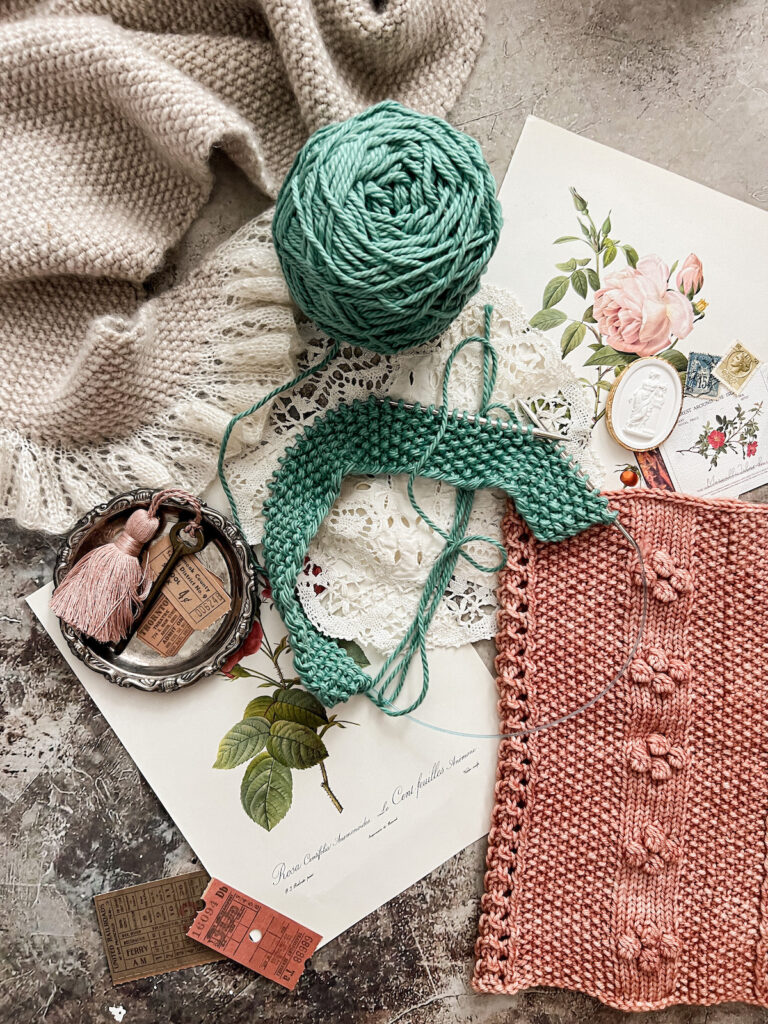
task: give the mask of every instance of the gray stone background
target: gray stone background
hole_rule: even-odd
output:
[[[468,989],[486,843],[480,841],[317,953],[294,995],[231,963],[217,964],[112,988],[91,903],[97,893],[181,872],[196,865],[193,854],[125,752],[35,622],[22,599],[49,579],[57,540],[0,523],[0,649],[3,667],[0,682],[0,1022],[112,1022],[109,1006],[124,1006],[126,1023],[274,1021],[296,1024],[334,1021],[385,1024],[611,1021],[626,1016],[577,994],[537,989],[514,997],[476,996]],[[759,0],[514,0],[490,0],[487,34],[480,58],[452,119],[479,139],[500,182],[527,114],[533,114],[765,208],[768,204],[768,8]],[[211,203],[172,261],[169,278],[264,205],[236,172],[218,160],[218,185]],[[768,1012],[752,1007],[729,1005],[709,1008],[681,1007],[632,1017],[666,1022],[768,1022]]]

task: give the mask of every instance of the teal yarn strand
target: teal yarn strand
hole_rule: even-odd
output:
[[[448,327],[479,287],[480,278],[498,242],[502,219],[493,178],[477,142],[441,119],[415,112],[393,101],[385,101],[343,122],[331,124],[315,132],[300,151],[278,195],[273,222],[273,240],[291,295],[301,310],[333,339],[383,353],[398,352],[435,338]]]
[[[309,367],[284,384],[278,386],[251,406],[231,418],[225,430],[220,446],[217,467],[218,478],[228,502],[232,518],[240,531],[244,533],[235,498],[232,492],[225,471],[226,454],[233,430],[240,421],[252,415],[280,394],[292,389],[314,374],[320,372],[336,358],[341,346],[336,342],[319,362]],[[250,557],[256,571],[263,575],[265,571],[256,558],[251,547],[249,546]]]
[[[401,642],[372,681],[367,694],[385,713],[393,717],[409,714],[419,706],[427,695],[430,678],[426,641],[429,627],[448,586],[459,558],[463,557],[481,572],[495,573],[506,564],[506,550],[502,543],[484,535],[470,535],[466,532],[475,498],[475,490],[457,488],[454,517],[450,530],[446,531],[431,519],[416,500],[413,489],[416,477],[424,473],[434,452],[442,442],[447,429],[449,414],[449,382],[454,361],[461,350],[471,344],[483,345],[483,381],[479,416],[487,416],[497,374],[498,358],[490,339],[492,307],[488,304],[484,310],[484,335],[469,336],[456,345],[446,362],[443,375],[441,404],[438,410],[438,429],[409,474],[407,488],[409,499],[414,510],[431,529],[444,539],[445,544],[428,575],[415,616]],[[418,650],[423,674],[421,692],[409,706],[397,709],[395,702],[402,691],[411,662]],[[500,553],[500,563],[490,566],[482,565],[464,549],[465,545],[479,541],[496,547]]]

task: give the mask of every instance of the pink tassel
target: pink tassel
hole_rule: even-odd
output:
[[[139,559],[143,546],[156,535],[160,521],[147,510],[137,509],[128,519],[122,532],[112,541],[90,551],[75,563],[53,594],[50,607],[58,617],[79,631],[101,643],[114,643],[127,636],[147,594],[149,578]]]
[[[147,509],[137,509],[128,519],[122,532],[112,541],[90,551],[75,563],[53,594],[50,608],[60,619],[87,636],[101,643],[115,643],[128,636],[154,581],[148,567],[142,567],[139,557],[143,548],[156,534],[160,524],[158,509],[169,498],[189,505],[194,514],[187,528],[193,531],[201,530],[202,508],[198,499],[182,490],[170,488],[155,492]]]

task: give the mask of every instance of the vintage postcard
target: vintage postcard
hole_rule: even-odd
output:
[[[735,497],[768,481],[768,366],[761,364],[754,372],[741,394],[737,396],[723,387],[717,400],[689,396],[684,399],[683,408],[675,430],[660,448],[660,452],[676,490],[709,497]]]
[[[280,776],[281,786],[248,787],[245,774],[255,772],[245,762],[227,770],[212,767],[221,753],[220,743],[252,702],[263,701],[267,716],[291,715],[294,727],[322,718],[309,694],[294,685],[290,650],[284,640],[285,627],[267,599],[262,605],[263,638],[258,651],[241,663],[245,670],[231,678],[218,674],[174,693],[151,693],[115,686],[73,657],[49,608],[51,585],[31,596],[28,602],[209,873],[321,935],[326,943],[485,834],[490,822],[498,750],[495,682],[472,647],[430,651],[431,680],[429,694],[413,717],[390,718],[362,695],[328,712],[317,731],[329,755],[322,761]],[[413,693],[420,689],[420,671],[414,666],[407,683]],[[485,737],[447,734],[444,728]],[[246,813],[240,795],[248,801],[253,817]]]
[[[720,361],[720,356],[707,353],[693,352],[689,354],[685,378],[684,395],[694,397],[718,398],[720,382],[713,372]]]
[[[729,348],[713,372],[715,377],[727,387],[734,394],[741,395],[760,364],[758,357],[754,355],[740,342],[735,342]]]
[[[506,225],[484,281],[512,290],[532,324],[554,341],[585,386],[595,425],[595,447],[607,471],[602,486],[618,488],[628,457],[605,428],[605,399],[622,369],[640,356],[655,355],[669,362],[682,377],[687,373],[689,353],[711,353],[722,358],[734,337],[760,360],[768,360],[768,344],[760,302],[744,302],[744,295],[762,295],[764,271],[768,258],[768,213],[642,161],[532,117],[526,123],[499,193]],[[710,375],[697,372],[692,388],[709,401],[717,398]]]

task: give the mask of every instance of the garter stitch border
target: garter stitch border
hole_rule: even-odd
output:
[[[643,644],[622,684],[582,716],[551,731],[501,740],[473,987],[480,992],[511,993],[533,986],[552,986],[585,992],[621,1010],[646,1011],[674,1004],[710,1004],[734,1000],[768,1006],[768,704],[765,699],[765,665],[768,660],[768,508],[730,500],[692,498],[666,491],[608,493],[622,523],[642,545],[649,587],[649,612]],[[511,507],[503,528],[509,556],[499,584],[498,676],[500,732],[509,732],[551,718],[611,676],[632,632],[641,605],[636,557],[616,529],[596,528],[553,548],[538,542]]]
[[[408,473],[435,439],[441,426],[433,408],[395,406],[372,399],[339,406],[313,422],[281,460],[281,467],[270,483],[270,496],[265,503],[264,556],[274,601],[290,633],[295,668],[304,686],[329,707],[371,688],[372,679],[333,641],[319,633],[306,616],[296,594],[296,584],[309,544],[337,497],[345,476]],[[560,541],[599,523],[612,523],[616,516],[603,496],[591,489],[573,462],[554,443],[535,438],[529,429],[510,430],[497,421],[481,424],[454,412],[448,419],[444,434],[421,474],[464,489],[500,488],[512,497],[519,512],[540,541]]]

